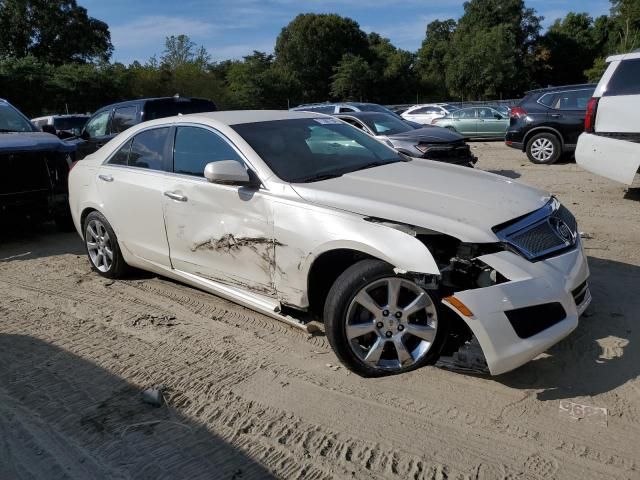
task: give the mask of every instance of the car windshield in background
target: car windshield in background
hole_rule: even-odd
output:
[[[54,118],[54,126],[56,130],[67,131],[77,131],[81,130],[86,123],[89,117],[70,117]]]
[[[167,101],[163,100],[159,101],[148,101],[145,107],[145,119],[149,120],[174,116],[180,114],[185,114],[209,112],[218,110],[213,102],[207,100],[193,99],[187,100],[183,100]]]
[[[374,133],[376,135],[393,135],[403,133],[409,131],[413,131],[414,129],[404,122],[391,115],[380,113],[382,114],[375,114],[369,115],[365,118],[360,118]]]
[[[280,179],[293,183],[310,182],[341,176],[346,173],[396,162],[405,161],[399,154],[368,135],[337,119],[331,118],[304,118],[232,125],[232,128],[248,142]]]
[[[35,131],[33,125],[18,113],[14,108],[7,104],[0,103],[0,132],[31,132]]]

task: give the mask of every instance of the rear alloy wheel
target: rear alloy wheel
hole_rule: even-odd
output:
[[[376,260],[364,260],[347,269],[338,279],[330,291],[325,308],[325,321],[329,341],[340,359],[349,369],[361,375],[371,377],[402,373],[434,362],[438,358],[444,336],[444,326],[439,320],[436,302],[430,293],[420,287],[411,279],[396,275],[387,263]]]
[[[560,158],[561,152],[560,142],[555,135],[548,133],[541,133],[534,136],[528,141],[526,151],[530,161],[537,164],[553,164]]]
[[[96,211],[89,214],[85,220],[84,227],[85,246],[92,266],[102,275],[109,278],[118,278],[123,276],[126,271],[127,267],[119,248],[115,234],[113,230],[103,215]]]

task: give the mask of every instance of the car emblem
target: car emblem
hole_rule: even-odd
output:
[[[556,218],[552,218],[551,224],[556,232],[561,238],[567,242],[572,243],[575,239],[575,234],[567,224],[567,223],[560,219]]]

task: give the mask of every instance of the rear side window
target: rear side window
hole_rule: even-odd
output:
[[[137,110],[137,106],[132,106],[126,107],[117,108],[114,113],[111,124],[111,129],[112,133],[120,133],[133,126],[136,124]]]
[[[124,144],[111,158],[107,163],[114,165],[121,165],[125,166],[128,165],[128,161],[132,142],[134,140],[130,140]]]
[[[148,130],[136,135],[133,139],[128,161],[129,166],[154,170],[164,170],[164,152],[166,141],[168,136],[169,128],[157,128],[159,129]]]
[[[586,110],[587,105],[593,94],[594,89],[589,89],[587,90],[579,90],[562,92],[558,92],[552,108],[559,110]]]
[[[631,60],[623,60],[618,66],[608,84],[603,96],[612,96],[633,95],[640,94],[640,59],[633,59]]]
[[[218,135],[202,128],[194,127],[178,127],[176,132],[174,148],[174,172],[177,173],[196,176],[203,177],[205,167],[208,163],[223,160],[234,160],[242,162],[239,155],[227,141]]]
[[[545,106],[550,107],[553,105],[556,93],[547,93],[543,95],[538,99],[538,103],[539,103]]]
[[[340,113],[351,112],[357,111],[353,108],[349,107],[340,107],[339,110]]]

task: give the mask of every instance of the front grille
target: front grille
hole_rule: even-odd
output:
[[[527,339],[558,323],[566,318],[566,312],[560,303],[555,302],[505,311],[505,314],[519,338]]]
[[[521,218],[494,228],[495,233],[500,239],[513,247],[530,260],[537,260],[572,248],[576,245],[578,238],[578,229],[576,220],[569,210],[564,207],[554,198],[540,210]]]
[[[429,148],[426,152],[424,158],[435,160],[445,159],[464,158],[470,157],[470,147],[463,142],[456,142],[451,144],[427,144]]]
[[[2,165],[3,172],[0,176],[0,195],[6,195],[19,194],[27,192],[49,191],[51,187],[50,175],[47,163],[47,154],[40,152],[18,152],[14,153],[0,153],[0,165]]]

